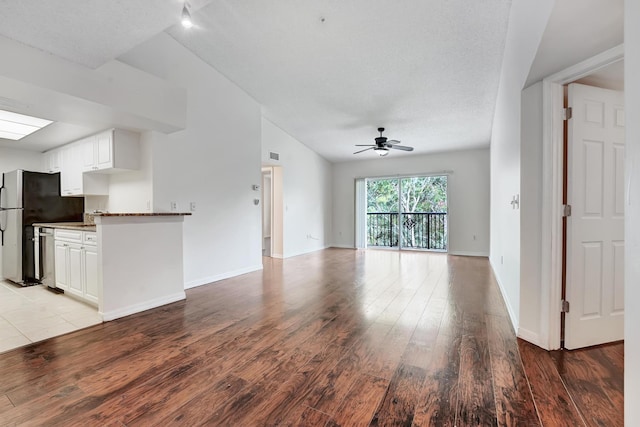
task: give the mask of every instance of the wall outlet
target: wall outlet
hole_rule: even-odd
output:
[[[196,210],[196,203],[194,202],[190,202],[190,210],[191,212],[195,212]]]
[[[173,211],[177,211],[177,202],[172,201],[171,203],[170,201],[170,210]]]
[[[146,204],[146,208],[148,212],[149,211],[151,210],[151,203],[149,199]]]

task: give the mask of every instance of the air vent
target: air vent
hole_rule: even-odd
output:
[[[270,151],[269,156],[270,160],[274,160],[279,161],[279,153],[271,152]]]

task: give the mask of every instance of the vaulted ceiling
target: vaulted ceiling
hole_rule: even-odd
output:
[[[375,153],[369,152],[354,156],[355,144],[371,143],[379,126],[387,127],[386,136],[415,147],[414,153],[393,151],[394,156],[488,146],[511,4],[510,0],[486,0],[479,2],[465,0],[347,1],[328,1],[190,0],[195,28],[184,30],[178,23],[183,2],[179,0],[77,1],[0,0],[0,35],[4,36],[88,67],[95,68],[119,56],[160,32],[165,31],[256,99],[263,107],[264,116],[331,162],[374,157]],[[564,67],[562,60],[575,60],[556,54],[572,44],[583,46],[576,57],[598,53],[603,45],[618,44],[622,13],[622,0],[558,0],[529,79]],[[562,37],[562,32],[595,28],[589,19],[602,23],[598,30],[603,35],[580,45],[582,36]],[[576,13],[567,3],[580,10],[580,22],[571,19]]]

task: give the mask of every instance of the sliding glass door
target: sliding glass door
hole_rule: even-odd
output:
[[[397,178],[379,178],[366,180],[366,198],[367,246],[372,247],[447,251],[447,176],[416,176]]]

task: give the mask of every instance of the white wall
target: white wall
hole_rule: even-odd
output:
[[[42,171],[43,161],[42,154],[37,152],[18,150],[0,147],[0,174],[18,169],[22,169],[32,171]],[[0,278],[4,278],[2,271],[2,246],[0,246]],[[19,145],[19,141],[15,143]]]
[[[113,174],[109,176],[109,193],[106,208],[109,212],[150,212],[153,205],[153,167],[152,163],[153,145],[153,141],[158,139],[160,134],[154,131],[142,132],[140,138],[140,161],[138,170]]]
[[[394,158],[392,153],[388,157],[333,164],[333,245],[340,247],[355,247],[355,178],[384,176],[429,174],[449,170],[454,172],[448,177],[449,243],[449,253],[456,254],[487,256],[489,249],[489,149],[455,151],[429,155]]]
[[[543,147],[542,82],[539,82],[522,91],[520,170],[520,304],[520,320],[518,332],[519,336],[529,341],[540,345],[541,319],[541,301],[542,213],[542,155]]]
[[[321,249],[327,247],[331,238],[332,194],[332,166],[328,161],[311,150],[265,118],[262,118],[262,163],[281,166],[283,175],[283,201],[284,205],[283,226],[283,254],[285,258]],[[269,151],[280,153],[280,161],[274,162],[269,159]]]
[[[625,214],[625,367],[624,391],[625,405],[625,426],[640,426],[640,363],[640,329],[640,311],[636,305],[640,305],[640,158],[640,102],[640,28],[637,24],[640,20],[640,1],[625,1],[625,95],[626,125],[626,174],[628,203]]]
[[[261,184],[261,112],[259,104],[238,87],[186,49],[167,34],[162,33],[120,57],[124,62],[167,80],[175,85],[187,88],[187,129],[169,135],[155,134],[152,139],[153,199],[154,211],[170,211],[170,201],[178,202],[178,211],[188,211],[190,202],[196,202],[196,210],[193,216],[184,219],[184,266],[186,287],[191,287],[262,268],[261,249],[261,219],[260,206],[253,205],[253,199],[260,195],[252,190],[252,184]]]
[[[514,196],[521,196],[521,172],[520,164],[521,154],[521,130],[520,126],[521,114],[521,93],[553,6],[554,0],[540,0],[538,1],[521,1],[512,3],[500,81],[493,124],[491,144],[491,238],[490,261],[507,306],[514,328],[518,329],[520,305],[520,210],[514,210],[510,202]]]

